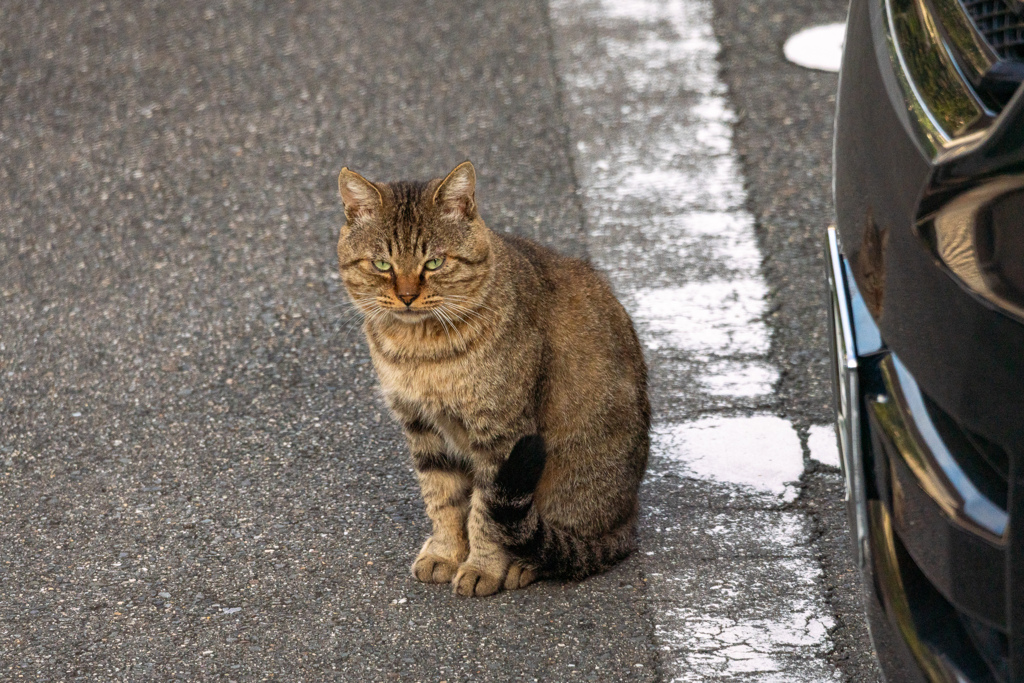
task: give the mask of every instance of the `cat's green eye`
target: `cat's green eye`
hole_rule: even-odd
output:
[[[382,260],[374,260],[373,265],[380,271],[387,271],[391,270],[392,266],[390,263]]]
[[[425,268],[432,271],[437,269],[441,267],[444,262],[444,258],[437,258],[429,260],[425,264]]]

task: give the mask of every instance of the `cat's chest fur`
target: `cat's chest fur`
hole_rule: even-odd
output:
[[[485,343],[471,351],[443,361],[396,361],[388,358],[371,344],[371,354],[382,390],[390,406],[398,413],[427,423],[443,436],[448,443],[464,455],[471,456],[476,442],[493,429],[495,417],[523,412],[530,400],[529,382],[523,382],[524,374],[536,374],[536,366],[529,348],[520,348],[513,354]]]
[[[476,372],[472,372],[468,362],[436,362],[426,363],[404,362],[397,363],[375,356],[374,363],[384,395],[404,404],[414,406],[425,414],[444,412],[462,415],[470,413],[472,405],[486,396],[487,388],[480,375],[478,363]]]

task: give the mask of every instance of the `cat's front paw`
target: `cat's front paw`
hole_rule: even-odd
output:
[[[457,562],[426,552],[421,552],[412,565],[412,575],[419,581],[427,583],[449,583],[456,574],[459,566]]]
[[[452,582],[454,591],[457,595],[482,597],[495,594],[502,586],[504,576],[489,573],[478,567],[472,566],[467,562],[460,566]]]
[[[514,590],[524,588],[535,581],[538,575],[534,569],[516,560],[510,565],[504,581],[504,590]]]

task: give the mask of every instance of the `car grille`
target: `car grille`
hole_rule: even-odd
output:
[[[1010,680],[1009,667],[1009,647],[1007,635],[1003,632],[972,617],[964,612],[956,611],[961,623],[971,639],[978,653],[982,657],[997,681],[1003,682]]]
[[[1009,639],[1005,631],[990,626],[969,615],[947,600],[922,572],[897,535],[893,539],[894,553],[916,635],[948,676],[944,678],[935,677],[928,680],[975,681],[989,683],[1010,683]]]
[[[960,0],[961,4],[969,15],[975,26],[994,50],[1004,59],[1024,62],[1024,18],[1014,9],[1003,0]]]

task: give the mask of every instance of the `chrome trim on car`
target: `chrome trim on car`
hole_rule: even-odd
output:
[[[938,122],[932,115],[909,75],[909,69],[904,59],[896,38],[897,33],[895,27],[889,0],[878,0],[883,17],[882,28],[889,59],[889,65],[901,92],[893,95],[900,98],[901,102],[893,102],[894,108],[908,115],[912,136],[927,157],[932,160],[943,150],[949,139]]]
[[[954,524],[999,546],[1005,545],[1005,534],[1008,522],[1008,513],[982,494],[959,465],[940,436],[925,407],[921,391],[913,377],[894,354],[890,354],[881,362],[881,370],[886,389],[886,400],[871,401],[870,408],[920,486]]]
[[[986,41],[969,18],[958,0],[930,0],[941,25],[953,45],[963,67],[969,71],[968,78],[975,84],[979,83],[993,65],[999,61],[999,56]]]
[[[826,272],[829,289],[830,326],[833,390],[836,418],[836,429],[845,481],[847,503],[852,506],[856,522],[855,541],[859,566],[863,568],[869,557],[866,494],[861,447],[860,402],[857,353],[854,338],[851,313],[842,257],[835,228],[831,225],[827,231],[828,252],[826,259]]]
[[[892,105],[905,110],[909,117],[912,136],[928,158],[934,160],[949,149],[973,142],[982,135],[978,128],[989,123],[994,115],[976,94],[945,41],[930,7],[921,0],[878,0],[884,21],[880,22],[888,53],[891,70],[899,86],[900,93],[891,93],[898,99]]]

